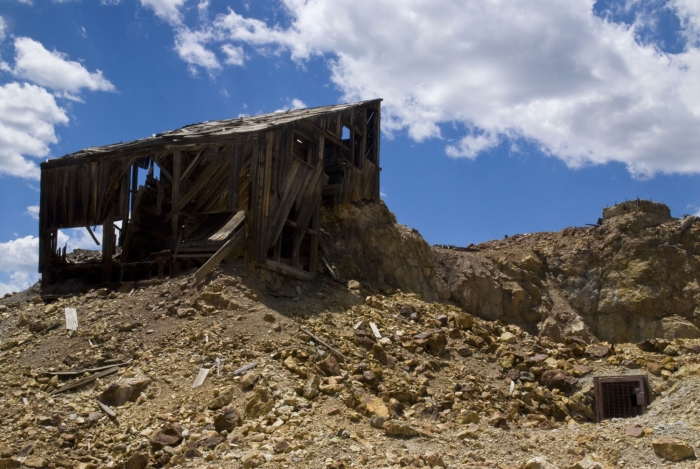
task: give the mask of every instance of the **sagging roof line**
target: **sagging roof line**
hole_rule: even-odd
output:
[[[378,103],[383,99],[375,99],[350,103],[284,111],[258,115],[190,124],[174,130],[159,133],[152,136],[127,142],[87,148],[61,157],[49,160],[41,164],[41,168],[51,168],[88,162],[98,158],[106,158],[112,156],[119,156],[127,152],[133,157],[142,153],[145,157],[157,147],[161,148],[169,146],[176,148],[215,143],[219,140],[231,141],[238,133],[242,137],[249,134],[271,129],[293,121],[299,120],[323,114]]]

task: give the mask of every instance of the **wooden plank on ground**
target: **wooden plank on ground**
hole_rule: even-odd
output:
[[[190,388],[195,389],[201,386],[204,382],[210,370],[209,368],[201,368],[194,382]]]
[[[234,376],[240,375],[258,366],[258,363],[253,363],[246,365],[235,370],[233,373]]]
[[[97,402],[99,407],[110,417],[114,418],[117,414],[110,407],[98,400]]]
[[[268,258],[265,265],[268,269],[278,273],[302,280],[312,280],[316,276],[309,272],[289,266],[280,262],[276,262]]]
[[[382,336],[377,326],[374,322],[369,322],[370,327],[374,335],[377,339],[381,339],[383,337]]]
[[[70,308],[66,307],[65,310],[66,329],[73,331],[76,331],[78,328],[78,321],[77,312],[75,308]]]
[[[99,378],[107,376],[117,372],[119,368],[117,365],[113,367],[103,371],[79,380],[75,381],[53,391],[51,395],[62,393],[66,391],[78,388],[90,383],[94,381]]]

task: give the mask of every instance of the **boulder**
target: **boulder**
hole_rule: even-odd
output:
[[[665,436],[652,441],[652,445],[656,454],[663,458],[673,462],[678,462],[688,458],[694,457],[695,454],[693,448],[685,442],[677,438],[673,437]]]
[[[231,407],[227,407],[222,410],[215,418],[214,423],[215,428],[217,432],[221,432],[225,430],[230,432],[239,425],[242,421],[241,415],[235,408]]]
[[[151,446],[154,451],[162,450],[166,446],[175,447],[181,442],[183,437],[182,432],[182,427],[176,423],[167,423],[157,432],[151,436],[150,441]]]
[[[383,423],[382,428],[386,435],[393,436],[410,437],[414,437],[419,435],[419,431],[407,423],[395,420],[390,420]]]
[[[98,396],[98,400],[109,406],[116,407],[121,406],[130,401],[134,402],[139,396],[148,386],[152,381],[148,378],[142,377],[140,378],[131,378],[117,381],[112,383]]]
[[[578,380],[563,370],[559,369],[545,371],[541,378],[543,384],[550,389],[557,389],[566,392],[573,388],[578,382]]]

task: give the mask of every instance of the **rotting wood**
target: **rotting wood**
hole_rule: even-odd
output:
[[[380,339],[382,338],[382,336],[377,326],[374,322],[369,322],[369,325],[372,331],[375,338]]]
[[[237,369],[232,372],[233,376],[241,375],[242,374],[258,366],[260,364],[256,363],[253,363],[246,365]]]
[[[97,403],[98,405],[109,417],[114,418],[116,417],[117,413],[113,410],[107,405],[98,400]]]
[[[133,362],[134,359],[123,362],[115,362],[99,367],[83,369],[75,370],[48,371],[42,373],[47,375],[66,376],[77,376],[83,374],[87,372],[97,372],[109,369],[115,366],[120,367],[125,366]]]
[[[677,230],[676,229],[677,234],[681,234],[685,231],[695,222],[698,217],[690,215],[683,219]]]
[[[299,327],[299,330],[310,337],[311,339],[329,349],[333,353],[344,360],[348,360],[346,356],[343,353],[331,346],[327,343],[319,338],[309,331],[303,328]]]
[[[207,377],[210,370],[209,368],[201,368],[199,371],[197,376],[194,382],[191,387],[191,389],[195,389],[199,387],[203,384]]]
[[[99,247],[100,243],[92,230],[88,224],[86,227],[86,228],[88,232],[94,241]]]
[[[81,271],[82,265],[65,263],[64,249],[57,245],[58,229],[87,227],[96,242],[102,241],[102,281],[137,282],[151,277],[157,267],[159,278],[167,267],[166,260],[152,261],[157,253],[171,252],[169,275],[175,276],[179,267],[190,267],[210,260],[229,238],[222,239],[212,249],[188,250],[184,246],[194,246],[188,236],[212,216],[245,211],[247,220],[245,226],[246,234],[242,252],[247,267],[260,266],[304,280],[314,277],[318,268],[327,268],[331,277],[338,277],[318,250],[324,248],[320,242],[319,209],[322,201],[332,204],[379,198],[379,129],[380,99],[356,103],[196,124],[137,141],[89,149],[42,163],[39,268],[44,289],[69,278],[99,274],[87,266]],[[103,225],[105,237],[99,241],[91,226]],[[352,131],[350,140],[343,141],[341,129],[344,124]],[[148,170],[146,180],[138,186],[139,167]],[[115,223],[122,223],[117,237],[114,232]],[[44,291],[46,298],[55,293]]]
[[[245,230],[240,229],[213,255],[207,261],[195,274],[195,282],[199,282],[203,280],[209,272],[211,272],[221,261],[230,256],[238,257],[242,250],[242,246],[245,241]]]
[[[276,262],[270,259],[267,259],[265,264],[268,269],[278,273],[302,280],[312,280],[315,276],[309,272],[296,268],[287,265],[280,262]]]
[[[69,390],[76,389],[92,382],[100,378],[113,374],[117,372],[119,368],[117,365],[106,370],[73,382],[59,388],[53,391],[50,395],[54,395],[65,392]]]

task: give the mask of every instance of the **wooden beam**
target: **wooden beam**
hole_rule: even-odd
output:
[[[208,147],[203,147],[198,153],[187,168],[183,173],[180,179],[180,182],[182,182],[186,180],[186,179],[189,175],[194,169],[199,162],[203,155],[204,155],[205,151],[209,149]]]
[[[270,259],[267,259],[265,265],[266,268],[275,272],[295,278],[302,280],[312,280],[316,276],[309,272],[289,266],[280,262],[276,262]]]
[[[89,224],[86,228],[91,236],[92,238],[99,247],[100,243],[97,239],[94,233],[90,227]]]
[[[221,261],[230,256],[234,256],[237,257],[242,252],[245,242],[245,229],[240,229],[213,255],[207,261],[195,274],[195,280],[197,283],[203,280],[209,272],[211,272]]]
[[[176,149],[173,154],[173,174],[171,200],[171,231],[172,249],[175,253],[177,251],[178,237],[178,217],[179,209],[177,209],[180,199],[180,178],[182,162],[182,155],[180,150]]]
[[[230,159],[229,192],[229,211],[238,211],[239,199],[239,188],[241,167],[242,157],[243,159],[241,141],[237,140],[230,150]]]
[[[225,161],[223,154],[219,154],[215,150],[215,157],[190,188],[186,194],[173,203],[173,207],[170,213],[166,216],[165,220],[166,222],[180,212],[191,199],[210,182],[211,177],[218,171]],[[176,182],[172,183],[175,187]],[[174,175],[176,179],[178,178]]]
[[[111,206],[103,225],[103,243],[102,266],[102,282],[111,282],[112,262],[112,257],[114,253],[114,238],[113,215],[112,207]]]

